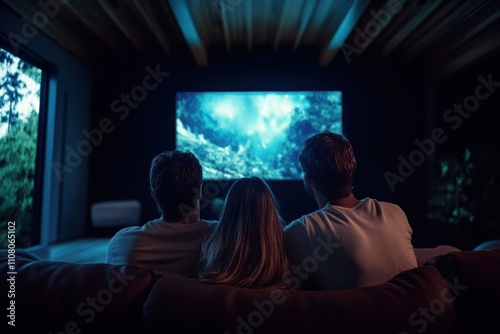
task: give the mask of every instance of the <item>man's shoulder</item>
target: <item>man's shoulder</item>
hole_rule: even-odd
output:
[[[119,230],[115,233],[114,237],[125,235],[132,234],[136,233],[140,231],[142,227],[140,226],[128,226],[130,227],[125,227]]]
[[[316,210],[316,211],[303,215],[299,218],[296,219],[292,221],[284,228],[285,232],[294,230],[303,229],[307,223],[317,218],[319,214],[319,210]]]
[[[139,234],[141,230],[141,226],[132,226],[128,227],[125,227],[119,230],[114,234],[110,240],[110,245],[117,242],[121,243],[122,241],[127,239],[134,238]]]
[[[115,239],[131,237],[152,233],[156,230],[162,226],[162,221],[158,219],[154,219],[142,225],[125,227],[116,232],[113,238]]]
[[[129,248],[140,233],[141,227],[139,226],[128,226],[130,227],[125,227],[116,232],[110,240],[108,244],[108,250],[106,262],[112,263],[116,260],[116,256],[114,254],[118,248],[118,254],[122,254],[124,250]]]
[[[384,210],[388,210],[400,212],[404,212],[404,210],[397,204],[392,202],[370,198],[365,198],[366,203],[370,204],[370,203],[376,207],[378,206]]]
[[[396,203],[390,202],[386,200],[381,200],[376,198],[366,197],[362,200],[362,202],[367,203],[373,203],[381,205],[394,206],[399,207]]]

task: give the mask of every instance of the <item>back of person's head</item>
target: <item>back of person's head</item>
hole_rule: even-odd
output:
[[[174,220],[179,220],[184,218],[190,213],[194,211],[197,207],[196,203],[200,196],[202,180],[202,168],[197,158],[189,151],[183,152],[178,150],[162,152],[153,159],[151,163],[150,174],[149,178],[150,182],[151,194],[157,205],[159,211],[165,219]]]
[[[336,199],[346,197],[351,194],[353,178],[356,168],[356,161],[351,144],[343,135],[334,133],[328,131],[324,131],[313,135],[305,140],[302,151],[299,158],[305,176],[312,180],[317,189],[328,199]]]
[[[289,270],[289,263],[286,253],[283,231],[283,227],[274,195],[267,183],[260,178],[252,177],[236,180],[228,192],[220,217],[219,222],[213,234],[203,245],[200,277],[213,282],[246,287],[285,287],[285,276]]]

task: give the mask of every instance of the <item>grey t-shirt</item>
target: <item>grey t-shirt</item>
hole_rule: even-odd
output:
[[[406,215],[400,207],[394,204],[365,197],[356,207],[349,208],[332,205],[328,205],[321,209],[300,218],[290,223],[285,229],[285,238],[287,243],[288,251],[294,265],[295,280],[300,287],[304,282],[318,290],[336,290],[368,286],[384,283],[400,272],[417,266],[416,260],[411,240],[412,230],[407,219]]]
[[[129,227],[119,230],[110,241],[108,247],[106,262],[112,264],[125,264],[152,269],[156,275],[173,274],[189,277],[196,277],[200,256],[201,246],[206,237],[212,233],[217,223],[216,221],[209,221],[201,220],[191,224],[175,223],[168,223],[159,219],[148,222],[141,227],[137,226]]]

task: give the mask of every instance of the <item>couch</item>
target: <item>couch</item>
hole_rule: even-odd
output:
[[[132,266],[101,264],[81,264],[46,261],[24,252],[17,252],[15,260],[15,274],[10,274],[7,250],[0,251],[2,293],[8,297],[3,309],[7,311],[7,321],[15,320],[15,328],[7,324],[8,333],[226,333],[485,333],[500,333],[500,247],[489,249],[462,251],[454,251],[433,256],[418,267],[401,273],[386,283],[369,287],[338,291],[321,291],[249,289],[203,283],[193,279],[170,275],[156,279],[151,270]]]

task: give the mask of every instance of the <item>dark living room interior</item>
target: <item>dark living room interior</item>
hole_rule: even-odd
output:
[[[445,334],[500,333],[500,133],[496,114],[500,109],[500,1],[488,0],[17,0],[0,0],[0,289],[4,295],[7,333],[245,333]],[[320,207],[306,189],[299,154],[308,135],[326,130],[343,134],[352,144],[357,164],[352,186],[356,198],[397,204],[405,213],[411,230],[399,210],[377,210],[376,219],[387,214],[394,218],[382,229],[370,219],[362,220],[369,233],[346,232],[337,244],[328,238],[294,238],[311,251],[293,264],[287,227]],[[230,188],[244,177],[257,176],[268,182],[281,210],[241,209],[255,198],[238,202],[239,219],[210,223],[199,220],[197,209],[188,212],[189,224],[161,218],[149,180],[152,161],[160,152],[175,150],[191,150],[203,165],[203,181],[199,201],[199,217],[217,221]],[[238,244],[218,257],[235,259],[245,282],[257,278],[257,285],[212,279],[200,270],[201,255],[211,257],[203,235],[187,248],[193,234],[176,234],[166,242],[161,229],[179,229],[211,225],[217,233],[226,222],[252,230],[245,244],[237,233],[214,240],[222,246]],[[119,231],[137,231],[155,221],[151,240],[128,243],[144,252],[146,265],[136,265],[125,260],[108,261],[127,251],[109,252],[112,237]],[[176,265],[188,258],[194,275],[164,270],[160,275],[151,264]],[[340,288],[313,284],[319,282],[330,283],[339,278],[348,283]],[[257,212],[266,212],[265,219],[245,219]],[[339,205],[337,212],[356,211]],[[352,252],[341,241],[349,239]],[[393,260],[405,256],[406,264]],[[332,275],[319,278],[325,269]]]
[[[406,213],[412,228],[414,247],[433,247],[444,243],[467,251],[486,241],[500,238],[500,214],[497,208],[500,197],[500,137],[495,115],[499,106],[500,4],[495,1],[440,1],[436,0],[394,1],[267,1],[261,0],[181,1],[56,1],[48,2],[1,0],[0,7],[2,49],[42,69],[43,77],[36,160],[29,217],[21,218],[15,209],[2,211],[2,222],[17,220],[18,224],[30,225],[25,243],[17,247],[33,250],[43,257],[80,261],[97,248],[96,260],[103,257],[107,240],[124,224],[97,226],[92,218],[93,205],[100,202],[133,200],[140,202],[139,226],[159,216],[150,194],[148,176],[151,159],[160,151],[176,149],[176,92],[290,92],[340,91],[342,95],[342,132],[352,142],[358,162],[353,191],[358,198],[370,197],[399,204]],[[283,219],[288,222],[317,209],[299,179],[270,180],[269,184],[280,202]],[[205,182],[205,204],[201,211],[202,218],[217,219],[217,207],[228,188],[228,182],[209,180]],[[68,244],[60,257],[49,250]]]

